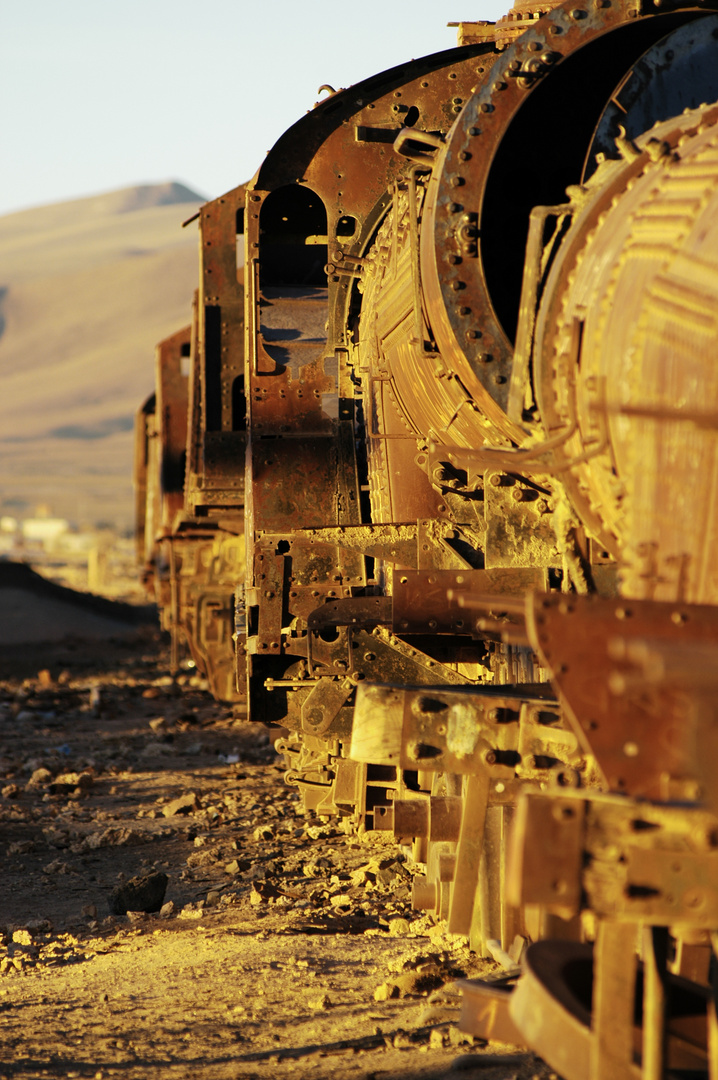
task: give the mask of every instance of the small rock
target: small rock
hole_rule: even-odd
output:
[[[33,944],[33,939],[31,933],[26,929],[18,929],[13,932],[12,939],[14,943],[28,946]]]
[[[194,868],[211,865],[218,861],[218,857],[215,851],[209,850],[199,850],[191,853],[186,860],[187,864],[190,868]]]
[[[28,782],[29,786],[40,786],[52,781],[52,773],[47,768],[41,767],[34,770]]]
[[[274,831],[271,826],[265,824],[260,826],[253,831],[253,839],[256,841],[265,841],[272,840],[275,835]]]
[[[168,878],[166,874],[159,872],[149,874],[139,875],[112,890],[109,903],[111,915],[125,915],[128,911],[151,912],[161,911],[168,882]]]
[[[39,671],[37,676],[39,685],[46,688],[51,687],[53,683],[52,675],[49,669],[43,669]]]
[[[445,980],[438,968],[431,967],[420,972],[416,971],[411,971],[398,976],[396,980],[400,997],[424,994],[436,989],[444,984]]]
[[[206,902],[206,906],[215,906],[220,903],[221,896],[218,891],[211,891],[207,893]]]
[[[152,730],[156,732],[167,728],[167,719],[163,716],[162,716],[151,719],[149,722],[149,726]]]
[[[329,838],[336,835],[336,830],[327,826],[319,826],[315,825],[305,827],[306,834],[312,839],[315,840],[323,838]]]
[[[308,1002],[310,1008],[319,1011],[331,1007],[332,1001],[326,993],[321,996]]]
[[[411,932],[411,925],[407,919],[401,918],[394,918],[389,920],[388,926],[390,936],[405,936]]]
[[[400,996],[399,988],[396,984],[390,983],[384,983],[374,991],[374,1000],[378,1002],[392,999]]]
[[[331,906],[340,911],[345,911],[350,909],[352,905],[352,900],[350,896],[346,894],[338,894],[330,897],[330,902]]]
[[[36,919],[27,922],[26,927],[31,933],[50,933],[52,930],[52,924],[49,919]]]
[[[262,881],[253,881],[250,894],[250,902],[255,906],[272,899],[276,899],[280,894],[278,889],[269,883]]]
[[[43,872],[47,874],[68,874],[72,872],[71,869],[67,863],[57,859],[43,867]]]
[[[36,850],[36,844],[31,840],[26,841],[18,841],[8,846],[7,853],[7,857],[20,854],[26,854]]]
[[[79,773],[75,772],[70,772],[59,774],[55,779],[55,784],[59,786],[61,785],[73,788],[78,787],[84,790],[88,790],[93,786],[94,778],[91,772],[87,771]]]
[[[21,793],[21,788],[16,784],[12,783],[3,787],[0,791],[0,795],[6,799],[16,799]]]
[[[174,902],[170,900],[162,905],[159,913],[161,918],[169,918],[175,911],[175,906]]]
[[[155,699],[161,696],[160,690],[156,687],[149,687],[142,692],[142,699]]]
[[[430,1048],[435,1049],[443,1048],[444,1044],[444,1035],[442,1031],[436,1028],[430,1032],[429,1043]]]
[[[393,862],[388,867],[382,868],[377,872],[376,877],[377,882],[388,887],[393,887],[407,880],[407,872],[403,866],[398,862]]]
[[[165,817],[175,816],[181,814],[188,814],[194,812],[200,805],[197,796],[193,791],[174,800],[167,804],[162,808],[162,812]]]
[[[90,904],[82,907],[81,912],[82,916],[92,920],[96,920],[98,916],[97,908],[94,904]]]
[[[410,1035],[404,1031],[400,1031],[394,1036],[393,1043],[393,1047],[397,1049],[408,1049],[414,1045]]]
[[[201,901],[196,904],[190,903],[183,907],[179,914],[179,918],[190,919],[199,919],[203,916],[204,901]]]
[[[474,1041],[474,1037],[459,1030],[459,1028],[453,1024],[448,1029],[449,1042],[451,1046],[457,1046],[472,1045]],[[465,1057],[471,1057],[471,1055],[465,1055]]]

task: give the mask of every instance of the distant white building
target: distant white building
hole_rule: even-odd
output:
[[[22,535],[26,541],[38,543],[45,545],[53,543],[70,530],[69,522],[65,519],[48,517],[26,518],[22,523]]]

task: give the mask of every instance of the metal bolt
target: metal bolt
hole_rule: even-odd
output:
[[[543,514],[549,512],[549,505],[546,499],[539,499],[536,504],[536,509],[539,513]]]
[[[517,502],[521,502],[525,500],[526,494],[525,490],[520,487],[516,487],[513,491],[512,496],[513,500]]]
[[[459,308],[459,314],[463,316],[467,316],[467,315],[471,314],[471,308],[466,306],[463,306]]]
[[[451,177],[450,182],[451,186],[455,187],[459,187],[464,185],[465,181],[463,177],[457,175]]]
[[[471,153],[467,151],[461,151],[458,156],[460,161],[465,162],[471,159]]]
[[[467,339],[472,340],[480,339],[482,335],[480,331],[475,329],[467,330],[466,335]]]
[[[461,264],[462,260],[460,256],[456,254],[451,253],[447,255],[447,261],[452,265],[456,265]]]
[[[494,106],[490,103],[486,102],[482,103],[480,107],[482,112],[487,113],[494,111]]]
[[[498,487],[502,485],[502,475],[497,473],[492,475],[490,480],[491,486]]]
[[[460,213],[463,209],[463,205],[456,203],[452,203],[449,208],[451,213]]]
[[[493,380],[496,385],[500,385],[505,383],[507,381],[505,375],[498,374],[494,376]]]
[[[459,291],[465,288],[465,283],[461,281],[456,280],[451,283],[451,288],[455,291]]]
[[[479,362],[483,364],[487,364],[491,362],[493,358],[492,354],[488,353],[481,353],[478,357]]]

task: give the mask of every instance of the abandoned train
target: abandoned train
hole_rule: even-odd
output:
[[[532,1047],[568,1079],[660,1078],[676,1068],[718,1074],[714,944],[718,930],[718,745],[714,703],[718,678],[718,413],[718,3],[675,0],[520,0],[503,20],[459,25],[459,47],[403,64],[326,98],[282,136],[252,180],[204,206],[199,214],[200,276],[191,325],[157,346],[156,393],[137,414],[138,552],[176,646],[184,640],[217,697],[285,731],[277,744],[307,810],[393,833],[424,866],[413,901],[509,967],[523,953],[523,972],[514,992],[477,982],[464,988],[466,1030]]]

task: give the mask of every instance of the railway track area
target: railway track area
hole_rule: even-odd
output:
[[[397,847],[377,834],[347,835],[332,821],[303,818],[265,728],[236,720],[231,710],[216,703],[190,673],[171,680],[156,641],[148,633],[134,641],[96,642],[85,649],[67,642],[41,649],[7,650],[0,675],[0,773],[3,899],[0,921],[0,1077],[243,1078],[274,1076],[416,1078],[480,1075],[490,1080],[551,1076],[536,1057],[501,1046],[483,1044],[459,1032],[457,978],[499,970],[469,953],[465,942],[411,909],[411,877],[416,871]]]

